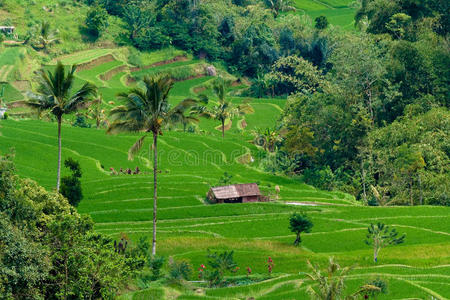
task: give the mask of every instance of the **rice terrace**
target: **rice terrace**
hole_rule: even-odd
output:
[[[414,3],[410,1],[284,0],[118,0],[0,0],[0,299],[450,299],[450,95],[449,6],[446,1],[430,0]]]

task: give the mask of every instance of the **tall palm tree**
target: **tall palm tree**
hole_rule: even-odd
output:
[[[144,132],[144,135],[129,149],[128,156],[130,160],[140,151],[148,134],[153,135],[153,196],[154,200],[153,205],[153,230],[152,255],[156,255],[156,236],[157,214],[157,164],[158,152],[157,148],[158,136],[162,134],[163,127],[173,121],[177,119],[176,115],[195,104],[195,101],[191,99],[184,100],[175,107],[171,109],[168,101],[169,92],[173,86],[173,81],[169,76],[161,75],[163,76],[145,77],[142,84],[124,93],[121,93],[117,96],[126,103],[112,109],[110,113],[112,121],[106,133],[133,132]]]
[[[253,113],[254,111],[251,105],[249,105],[247,101],[243,101],[243,103],[239,105],[235,105],[230,101],[226,99],[226,90],[227,84],[223,78],[219,77],[213,84],[213,90],[217,97],[218,98],[217,105],[214,105],[211,109],[207,109],[200,115],[208,118],[212,118],[221,122],[222,139],[225,135],[225,123],[227,119],[232,120],[235,116],[240,115],[244,115],[249,113]]]
[[[64,64],[62,64],[59,60],[53,73],[42,69],[37,72],[38,76],[38,86],[37,93],[29,93],[30,100],[26,104],[40,112],[46,110],[56,117],[58,125],[58,155],[57,182],[56,189],[58,193],[60,186],[61,164],[61,128],[63,115],[72,113],[80,109],[90,96],[96,94],[96,87],[89,83],[84,84],[81,88],[74,93],[72,93],[73,84],[75,79],[74,74],[76,70],[76,65],[71,66],[66,74]]]

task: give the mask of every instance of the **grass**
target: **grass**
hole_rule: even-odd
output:
[[[299,14],[305,14],[309,16],[314,20],[317,16],[326,16],[330,24],[340,26],[346,29],[353,29],[355,10],[351,5],[353,1],[347,0],[294,0],[294,5],[297,9]]]
[[[9,83],[0,83],[0,94],[1,94],[3,90],[3,98],[5,101],[6,102],[11,102],[24,99],[23,98],[23,95]]]
[[[253,296],[259,299],[303,299],[307,297],[305,290],[310,283],[298,272],[307,272],[306,259],[324,265],[331,255],[344,266],[356,265],[348,279],[348,292],[352,291],[362,284],[377,277],[385,278],[389,283],[389,293],[376,299],[434,298],[445,299],[450,295],[448,282],[450,270],[450,225],[447,221],[450,214],[449,207],[366,207],[358,204],[348,195],[338,192],[320,191],[296,179],[265,173],[259,167],[261,151],[251,143],[253,129],[271,127],[276,125],[286,101],[279,99],[252,99],[255,114],[244,116],[248,126],[239,130],[235,121],[223,140],[214,120],[201,120],[198,134],[181,132],[179,127],[164,132],[159,144],[159,166],[158,254],[188,259],[196,270],[199,265],[206,262],[206,250],[234,250],[237,263],[241,268],[236,275],[245,276],[245,267],[250,266],[255,274],[267,275],[266,259],[270,255],[276,263],[272,279],[244,286],[205,290],[205,297],[184,290],[178,299],[235,299]],[[82,184],[85,197],[78,208],[79,212],[91,215],[97,231],[116,239],[123,233],[133,242],[141,236],[152,236],[152,171],[148,140],[139,156],[133,161],[127,161],[127,151],[140,134],[105,135],[104,130],[72,128],[70,115],[63,126],[63,158],[72,157],[80,162],[83,172]],[[56,124],[32,120],[0,120],[0,154],[14,146],[16,155],[15,159],[20,176],[34,179],[49,190],[54,189],[55,181],[57,148],[56,139]],[[233,182],[257,182],[264,193],[273,193],[277,184],[280,188],[280,201],[268,203],[206,205],[204,200],[209,187],[216,184],[225,171],[233,175]],[[372,249],[363,243],[369,223],[383,222],[408,235],[404,244],[383,249],[377,265],[372,260]],[[126,72],[118,73],[107,82],[101,82],[98,76],[124,62],[114,61],[77,73],[77,87],[87,80],[102,84],[101,92],[106,102],[115,101],[115,93],[126,90],[122,79]],[[288,229],[288,216],[295,211],[307,211],[314,223],[313,231],[302,235],[302,245],[298,249],[292,246],[295,236]],[[194,87],[209,85],[210,76],[176,82],[170,94],[172,106],[183,98],[195,96]],[[157,299],[170,296],[175,291],[158,285],[138,292],[123,295],[120,299]],[[107,52],[89,50],[66,57],[71,62],[91,60]],[[144,173],[140,175],[110,175],[109,168],[135,168],[137,165]],[[150,73],[179,68],[197,63],[191,60],[166,65],[145,71]],[[320,202],[326,205],[298,207],[285,202]],[[237,159],[246,153],[255,159],[248,164],[240,164]],[[213,106],[215,98],[208,89],[203,92],[209,95]],[[243,98],[231,97],[234,103],[241,103]],[[159,53],[154,60],[160,61],[164,54]],[[194,271],[191,279],[197,278]]]

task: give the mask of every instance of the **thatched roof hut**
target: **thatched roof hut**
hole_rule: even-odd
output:
[[[251,183],[247,184],[240,184],[230,185],[226,186],[212,187],[208,193],[209,200],[213,203],[236,203],[257,202],[261,201],[264,197],[262,197],[261,193],[257,184],[255,183]]]

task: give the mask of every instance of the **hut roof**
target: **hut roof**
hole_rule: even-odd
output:
[[[249,184],[240,184],[225,186],[213,187],[211,189],[217,199],[226,199],[243,197],[250,196],[257,196],[261,195],[258,185],[255,183],[251,183]]]

